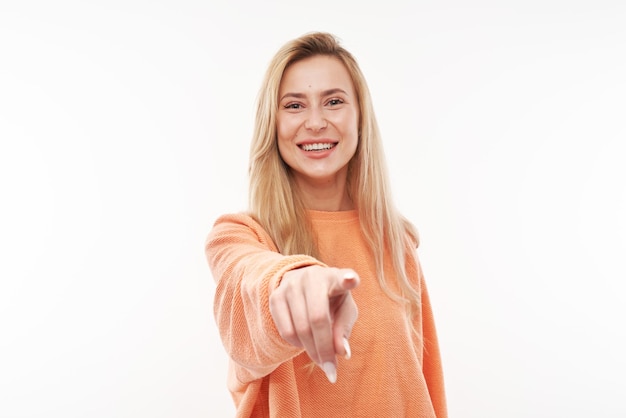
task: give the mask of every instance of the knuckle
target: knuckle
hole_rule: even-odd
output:
[[[311,334],[311,327],[306,323],[295,324],[295,334],[298,336],[307,336]]]

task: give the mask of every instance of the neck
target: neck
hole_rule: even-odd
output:
[[[341,182],[323,182],[312,184],[309,182],[297,181],[305,208],[307,209],[321,211],[344,211],[354,209],[354,205],[347,192],[346,184],[345,180]]]

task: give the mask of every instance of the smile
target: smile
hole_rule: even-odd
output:
[[[310,144],[304,144],[298,145],[302,150],[307,151],[323,151],[331,149],[337,145],[337,143],[312,143]]]

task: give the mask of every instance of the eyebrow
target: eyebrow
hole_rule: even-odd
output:
[[[321,96],[326,96],[335,94],[340,93],[347,95],[349,94],[344,90],[339,88],[333,88],[321,92]],[[306,98],[306,94],[302,93],[289,92],[289,93],[284,94],[280,99],[281,102],[284,99],[289,97],[294,98],[300,98],[298,99]]]

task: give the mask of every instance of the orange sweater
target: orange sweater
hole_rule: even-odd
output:
[[[214,303],[215,318],[225,347],[230,357],[228,385],[237,408],[237,417],[369,417],[411,417],[446,418],[447,414],[440,355],[430,302],[417,256],[407,262],[407,270],[421,294],[421,311],[413,319],[425,343],[421,343],[412,335],[404,308],[383,292],[376,277],[373,258],[362,236],[356,211],[336,212],[308,211],[319,240],[320,260],[304,255],[282,256],[264,229],[249,216],[241,214],[224,215],[217,220],[206,241],[206,255],[217,286]],[[337,383],[331,384],[319,368],[310,369],[311,360],[302,349],[292,346],[280,337],[269,311],[269,295],[279,284],[283,274],[289,270],[312,265],[322,265],[354,269],[360,276],[361,284],[351,292],[360,312],[350,338],[352,357],[348,361],[338,356]],[[386,267],[385,273],[392,290],[396,289],[394,272]]]

